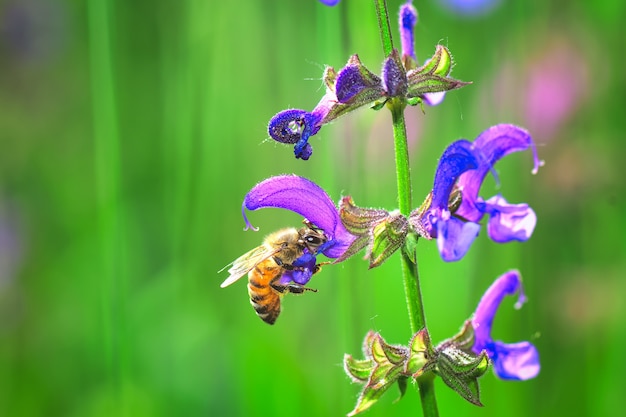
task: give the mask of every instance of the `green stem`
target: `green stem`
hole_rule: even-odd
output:
[[[388,14],[386,0],[374,0],[378,21],[378,25],[380,29],[380,33],[382,42],[384,55],[387,56],[392,52],[393,48],[393,42],[390,27],[389,16]]]
[[[407,217],[412,209],[411,182],[404,109],[406,104],[399,99],[392,99],[387,104],[392,114],[398,195],[399,211]],[[409,255],[402,251],[402,270],[406,301],[412,334],[426,327],[416,254]],[[417,379],[424,417],[438,417],[438,412],[432,374],[427,374]],[[415,263],[410,259],[415,259]]]
[[[392,116],[399,209],[402,215],[408,216],[412,209],[412,193],[409,158],[404,110],[406,106],[405,100],[401,98],[392,98],[387,103],[387,107],[391,109]],[[408,254],[402,251],[402,271],[407,305],[412,333],[416,333],[421,329],[426,328],[426,324],[419,279],[416,254]],[[434,387],[434,377],[433,373],[428,373],[417,379],[421,399],[422,409],[424,417],[438,417],[438,411]],[[386,0],[374,0],[385,57],[390,55],[393,50],[393,42],[390,29],[389,17]]]
[[[394,142],[398,195],[398,204],[401,213],[406,216],[410,214],[412,207],[412,192],[409,159],[404,111],[406,105],[403,100],[396,98],[388,101],[387,106],[391,109],[392,117]],[[410,255],[402,251],[402,269],[406,301],[412,334],[426,327],[418,269],[416,252]],[[438,417],[438,413],[432,373],[417,379],[420,394],[423,413],[424,417]]]

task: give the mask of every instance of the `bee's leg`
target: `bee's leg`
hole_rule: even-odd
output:
[[[315,265],[314,269],[313,270],[312,274],[314,274],[318,273],[323,265],[331,264],[333,262],[328,261],[327,262],[323,262]]]
[[[277,257],[273,257],[273,259],[277,265],[288,271],[291,271],[298,268],[290,264],[285,264],[281,259]]]
[[[317,289],[310,288],[303,285],[298,284],[294,283],[285,284],[281,284],[277,282],[273,282],[269,284],[273,289],[282,294],[284,293],[301,294],[307,291],[317,292]]]

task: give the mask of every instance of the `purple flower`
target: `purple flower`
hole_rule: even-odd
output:
[[[527,341],[509,344],[493,340],[491,334],[494,317],[501,302],[506,295],[512,295],[519,293],[518,300],[514,307],[519,308],[526,300],[523,290],[521,278],[519,271],[511,270],[500,276],[490,287],[482,297],[471,320],[474,331],[474,342],[472,350],[476,355],[484,350],[494,364],[494,371],[499,378],[510,380],[525,380],[533,378],[539,373],[540,367],[538,351],[534,345]]]
[[[323,112],[308,112],[304,110],[296,109],[289,109],[279,113],[272,118],[268,126],[268,130],[271,137],[275,140],[282,143],[295,144],[294,149],[295,156],[304,160],[308,160],[312,153],[312,148],[308,141],[310,137],[318,132],[321,127],[321,121],[324,115]]]
[[[353,55],[348,61],[345,67],[338,72],[331,67],[326,67],[323,78],[326,85],[326,93],[311,112],[298,109],[290,109],[279,112],[270,121],[268,125],[268,133],[275,140],[282,143],[294,144],[294,154],[298,159],[308,160],[312,153],[312,148],[308,141],[310,137],[318,133],[322,126],[345,114],[365,105],[385,97],[386,92],[382,85],[382,80],[366,68],[360,61],[357,55]]]
[[[499,243],[514,241],[525,241],[532,235],[536,222],[536,214],[527,204],[509,204],[502,196],[497,195],[485,201],[477,194],[488,172],[495,174],[493,167],[496,162],[507,154],[531,148],[534,158],[534,167],[532,172],[536,173],[540,163],[537,157],[535,147],[528,132],[514,125],[500,124],[486,130],[472,143],[465,140],[456,141],[447,148],[439,162],[435,177],[430,207],[424,211],[411,213],[410,220],[416,230],[424,230],[432,237],[437,237],[439,251],[444,261],[457,261],[465,255],[480,230],[480,221],[485,215],[489,216],[487,230],[490,238]],[[457,207],[450,208],[450,197],[454,188],[460,192],[461,202]]]
[[[417,65],[417,60],[414,45],[414,29],[418,20],[418,13],[416,9],[412,4],[412,0],[409,0],[400,7],[399,16],[399,23],[401,43],[402,53],[402,59],[407,70],[414,69]],[[426,93],[422,95],[423,102],[430,106],[434,106],[440,104],[443,100],[445,96],[445,92],[437,92],[433,93]],[[429,62],[427,60],[425,64]]]
[[[250,223],[245,214],[245,209],[252,210],[270,207],[286,209],[301,215],[324,232],[328,239],[327,243],[319,247],[319,252],[330,258],[339,258],[348,248],[356,238],[346,230],[340,219],[338,209],[325,191],[316,184],[305,178],[294,175],[283,175],[269,178],[254,186],[245,197],[242,209],[242,213],[246,223],[246,229],[251,228],[256,230]],[[315,265],[313,254],[306,254],[298,260],[296,266]]]
[[[399,16],[399,25],[400,29],[402,53],[403,59],[409,57],[416,61],[416,57],[414,49],[414,29],[417,23],[418,17],[418,13],[411,1],[409,1],[400,7]]]
[[[337,71],[332,67],[326,66],[323,78],[326,88],[325,94],[314,109],[310,112],[298,109],[290,109],[279,112],[268,123],[268,132],[271,138],[282,143],[293,144],[296,158],[307,160],[312,156],[312,147],[308,142],[311,137],[319,132],[322,126],[340,117],[365,105],[370,105],[375,109],[381,109],[387,100],[395,98],[403,100],[410,105],[415,105],[425,102],[430,105],[438,104],[444,97],[443,92],[460,88],[469,84],[449,77],[453,64],[452,56],[445,46],[438,45],[434,55],[421,66],[417,67],[413,42],[414,27],[417,21],[417,12],[409,1],[401,7],[400,14],[401,35],[403,55],[394,49],[384,60],[380,77],[373,73],[363,65],[355,53],[341,70]]]
[[[320,0],[320,2],[328,6],[333,6],[337,5],[340,1],[341,0]]]

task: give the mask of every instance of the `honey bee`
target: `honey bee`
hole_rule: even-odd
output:
[[[260,318],[268,324],[274,324],[281,311],[281,299],[286,293],[301,294],[307,291],[317,292],[317,290],[295,283],[281,284],[280,279],[286,272],[296,270],[301,267],[294,266],[293,263],[304,254],[305,248],[310,253],[314,255],[319,247],[327,242],[327,237],[322,230],[305,220],[305,226],[298,230],[294,228],[288,228],[280,230],[269,235],[265,238],[263,244],[251,250],[226,266],[232,265],[228,271],[230,275],[221,285],[222,288],[232,284],[248,273],[248,291],[251,304]],[[316,264],[312,274],[318,272],[321,264]]]

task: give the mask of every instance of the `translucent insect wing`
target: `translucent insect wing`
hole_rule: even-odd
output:
[[[219,286],[223,288],[230,285],[238,280],[249,272],[260,263],[276,254],[280,250],[269,250],[264,244],[251,250],[238,258],[230,264],[223,268],[222,270],[226,268],[227,266],[232,265],[228,270],[230,276]]]

